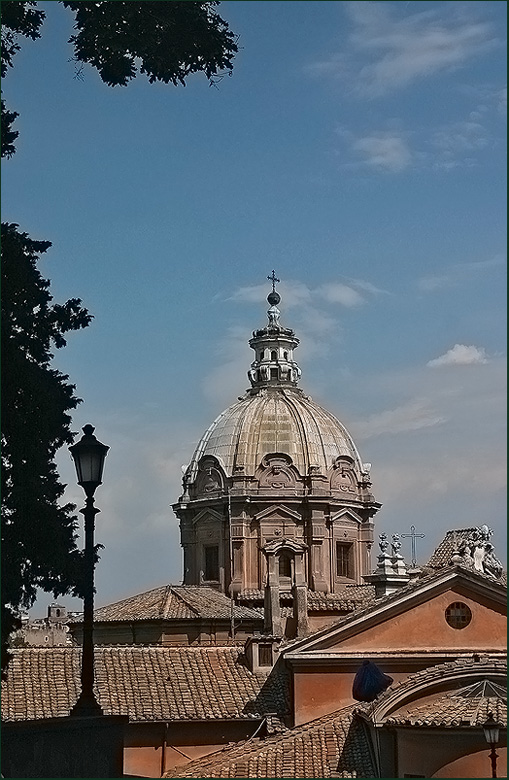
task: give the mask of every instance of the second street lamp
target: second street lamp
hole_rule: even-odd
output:
[[[105,457],[110,447],[99,442],[93,434],[95,428],[91,425],[85,425],[81,440],[69,448],[76,467],[78,484],[84,489],[86,496],[86,506],[79,511],[84,515],[85,545],[84,555],[85,575],[83,598],[84,605],[83,620],[83,641],[81,679],[81,693],[71,712],[72,715],[84,716],[103,715],[102,710],[95,697],[93,688],[94,684],[93,608],[94,604],[94,570],[95,566],[94,535],[95,515],[101,511],[94,506],[94,494],[96,489],[102,482],[102,475]]]
[[[500,725],[494,720],[492,712],[489,712],[486,722],[483,725],[484,734],[487,742],[491,748],[490,756],[492,772],[492,778],[497,778],[497,761],[498,755],[496,752],[496,747],[499,741]]]

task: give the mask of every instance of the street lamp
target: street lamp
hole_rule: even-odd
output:
[[[492,778],[497,778],[496,767],[498,755],[495,750],[497,743],[498,745],[500,727],[498,723],[494,720],[492,712],[489,712],[487,720],[483,725],[483,727],[485,738],[491,749],[490,755],[492,771]]]
[[[84,716],[103,715],[102,710],[95,697],[93,688],[94,684],[93,610],[94,600],[94,570],[95,566],[94,543],[94,535],[95,515],[101,511],[94,506],[94,492],[102,482],[102,475],[105,457],[110,447],[99,442],[93,434],[95,428],[91,425],[85,425],[82,430],[84,434],[80,441],[68,448],[75,463],[78,484],[84,489],[86,496],[86,506],[80,511],[84,516],[85,541],[84,556],[85,574],[83,600],[84,605],[83,616],[83,643],[81,677],[81,693],[75,705],[71,711],[72,715]]]

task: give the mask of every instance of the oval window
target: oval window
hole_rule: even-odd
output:
[[[452,602],[445,611],[445,617],[446,621],[452,628],[461,629],[467,626],[471,621],[472,617],[472,613],[469,607],[464,602]]]

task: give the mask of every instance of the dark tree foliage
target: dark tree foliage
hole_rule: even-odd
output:
[[[17,616],[20,608],[28,608],[34,603],[38,586],[58,596],[70,591],[79,596],[82,573],[82,554],[76,547],[77,520],[73,504],[58,505],[65,488],[59,480],[54,460],[57,449],[73,440],[68,411],[75,408],[80,401],[74,394],[74,385],[67,383],[68,377],[51,367],[52,347],[65,347],[64,333],[87,326],[92,318],[76,298],[62,304],[53,304],[48,281],[42,277],[37,267],[38,257],[48,249],[50,242],[32,240],[15,225],[3,223],[1,227],[1,265],[2,287],[1,318],[1,356],[3,384],[1,421],[2,463],[1,595],[2,609],[2,669],[9,657],[6,652],[8,635],[19,626]]]
[[[139,0],[90,2],[80,1],[61,3],[75,13],[75,34],[68,40],[74,47],[74,60],[81,69],[87,62],[96,68],[104,82],[111,86],[125,85],[140,72],[147,75],[150,82],[160,81],[185,86],[187,76],[202,71],[212,84],[226,72],[231,72],[233,59],[238,49],[235,38],[228,25],[213,8],[219,4],[218,0],[199,2],[195,0]],[[2,3],[2,43],[1,74],[3,79],[13,64],[13,57],[20,48],[18,41],[19,35],[35,39],[41,36],[39,30],[45,16],[34,1],[11,0]],[[14,143],[19,133],[11,128],[18,114],[7,110],[2,100],[2,136],[1,157],[9,157],[15,152]]]
[[[76,546],[76,519],[73,505],[59,506],[63,491],[54,462],[56,450],[72,440],[69,411],[79,403],[67,376],[51,368],[52,348],[65,346],[65,332],[87,326],[90,316],[76,298],[63,305],[52,304],[48,281],[42,278],[36,266],[38,257],[51,243],[32,240],[12,224],[2,225],[2,356],[3,372],[2,439],[2,670],[8,661],[7,638],[18,626],[17,613],[33,604],[38,586],[57,595],[71,592],[81,596],[82,555]],[[110,86],[125,85],[141,71],[151,81],[185,85],[187,76],[202,71],[211,83],[231,68],[237,48],[234,35],[215,10],[217,0],[209,2],[165,0],[150,2],[146,0],[78,2],[63,2],[75,15],[75,33],[68,42],[74,45],[74,60],[80,68],[88,63],[97,69],[103,81]],[[9,0],[1,3],[1,76],[6,76],[20,47],[19,35],[36,40],[45,16],[34,1]],[[12,128],[18,113],[7,108],[2,98],[1,157],[10,157],[14,152],[18,132]]]
[[[14,0],[10,2],[3,2],[1,6],[1,78],[5,78],[9,68],[13,66],[13,57],[20,48],[18,41],[18,34],[34,39],[40,37],[39,29],[45,17],[44,12],[36,8],[36,2],[18,2]],[[15,151],[14,143],[19,133],[13,130],[12,126],[18,114],[7,109],[3,99],[1,103],[1,157],[10,157]]]
[[[19,113],[15,112],[12,112],[7,109],[2,98],[1,103],[1,123],[0,127],[1,135],[1,157],[11,157],[15,151],[14,141],[15,142],[19,134],[16,130],[13,130],[12,126]]]
[[[219,2],[172,1],[112,2],[84,2],[63,2],[64,6],[76,12],[75,28],[78,32],[69,39],[75,49],[75,58],[79,62],[92,64],[98,71],[103,81],[111,86],[126,85],[138,72],[136,59],[142,60],[138,71],[147,75],[151,83],[156,81],[185,85],[186,76],[203,71],[210,80],[222,71],[233,69],[232,60],[238,49],[234,37],[227,24],[213,9]]]
[[[37,8],[37,3],[32,0],[28,2],[20,2],[13,0],[9,2],[4,2],[1,6],[1,21],[2,25],[1,46],[1,77],[5,78],[9,67],[13,66],[13,58],[16,52],[20,50],[17,38],[18,34],[35,39],[41,36],[39,30],[45,16],[44,12]]]

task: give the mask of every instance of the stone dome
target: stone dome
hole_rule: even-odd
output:
[[[317,404],[298,387],[301,371],[292,354],[300,342],[293,330],[282,325],[280,321],[280,312],[276,305],[281,299],[275,288],[276,277],[274,271],[271,278],[273,289],[267,298],[269,305],[267,326],[254,331],[249,343],[254,352],[254,359],[247,373],[252,386],[246,393],[217,417],[201,438],[186,472],[184,482],[189,485],[196,481],[201,461],[206,457],[216,458],[227,479],[236,476],[253,477],[267,455],[281,454],[288,456],[302,478],[312,474],[326,476],[333,467],[338,468],[338,458],[349,458],[349,467],[356,473],[358,481],[367,477],[369,465],[363,465],[353,440],[341,422],[331,413]],[[210,480],[209,491],[214,486]]]
[[[228,477],[240,471],[247,476],[253,476],[265,455],[272,453],[285,453],[291,457],[294,465],[302,476],[308,474],[311,467],[315,467],[318,473],[327,474],[338,457],[346,456],[352,459],[356,471],[360,474],[365,470],[353,440],[344,426],[333,414],[320,406],[298,388],[277,386],[258,389],[255,395],[250,391],[220,414],[202,436],[194,453],[187,472],[191,482],[195,480],[200,459],[208,455],[217,459]]]

